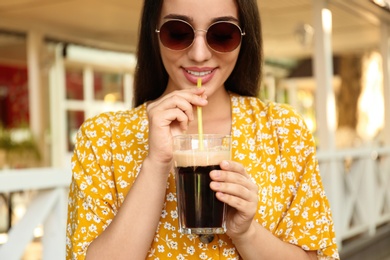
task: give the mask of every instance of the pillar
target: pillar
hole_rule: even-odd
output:
[[[34,137],[38,144],[39,149],[41,153],[44,151],[44,125],[45,127],[44,118],[44,108],[43,91],[41,75],[41,57],[42,57],[41,53],[43,45],[43,36],[39,32],[31,31],[27,33],[27,56],[28,78],[29,104],[29,125]]]

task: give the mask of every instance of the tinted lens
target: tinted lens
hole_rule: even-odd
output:
[[[238,26],[232,23],[226,22],[217,22],[209,27],[207,34],[207,42],[210,47],[216,51],[221,52],[229,52],[234,50],[240,45],[242,36],[241,31]]]
[[[162,44],[166,47],[173,50],[182,50],[190,46],[194,39],[194,31],[192,27],[188,24],[184,22],[180,21],[168,21],[164,23],[160,29],[160,39]]]

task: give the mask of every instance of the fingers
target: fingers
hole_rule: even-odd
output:
[[[251,212],[257,208],[258,194],[258,186],[254,183],[250,177],[245,171],[244,167],[240,164],[236,162],[232,161],[223,161],[221,164],[221,170],[217,170],[210,172],[210,176],[212,180],[210,186],[217,194],[217,198],[226,203],[230,206],[235,208],[239,211],[246,212],[249,214],[254,214]]]
[[[195,89],[180,91],[175,91],[148,105],[148,113],[152,123],[154,122],[156,127],[165,127],[170,125],[173,121],[177,120],[182,128],[186,128],[188,122],[194,120],[194,115],[193,106],[205,106],[207,103],[206,97],[204,95],[204,88],[199,89]]]
[[[250,178],[251,177],[247,174],[243,165],[237,162],[233,161],[222,161],[220,166],[222,170],[234,172],[241,174],[242,176],[246,178]]]
[[[242,164],[232,161],[222,161],[220,165],[221,170],[216,170],[211,172],[211,178],[215,181],[220,182],[224,182],[234,184],[240,186],[253,192],[257,192],[258,188],[256,184],[252,181],[251,176],[246,173],[245,169]]]
[[[194,119],[193,106],[205,106],[207,102],[204,88],[193,88],[184,90],[174,91],[152,102],[147,105],[147,110],[149,125],[149,135],[148,139],[149,147],[149,151],[148,156],[155,161],[166,163],[171,162],[173,154],[172,145],[172,137],[187,130],[189,122]]]

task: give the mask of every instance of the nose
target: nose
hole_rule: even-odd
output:
[[[197,62],[202,62],[208,60],[212,57],[212,53],[210,48],[207,44],[206,35],[206,30],[196,30],[195,32],[194,41],[191,47],[189,48],[188,53],[189,58]]]

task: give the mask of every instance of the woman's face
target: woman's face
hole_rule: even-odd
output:
[[[176,90],[196,87],[197,80],[201,76],[203,85],[206,89],[206,95],[210,97],[216,92],[224,89],[224,83],[234,68],[239,54],[240,46],[230,52],[221,53],[215,51],[208,46],[206,40],[206,30],[210,25],[216,21],[229,21],[239,25],[237,6],[235,0],[164,0],[158,26],[159,29],[167,20],[177,19],[184,20],[190,24],[196,30],[194,41],[191,46],[183,50],[172,50],[167,48],[159,41],[161,55],[163,63],[169,75],[168,85],[166,91],[169,92]]]

